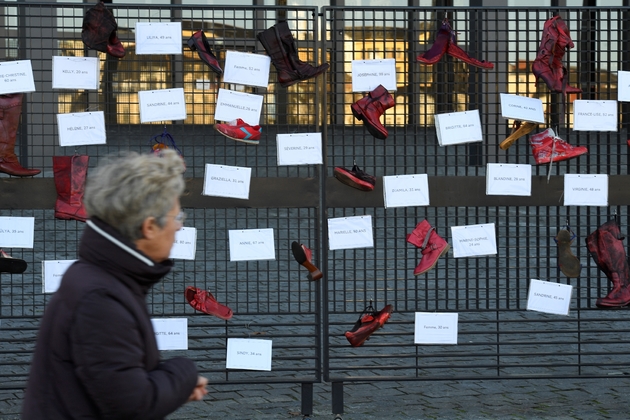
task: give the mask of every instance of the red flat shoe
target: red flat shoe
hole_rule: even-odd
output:
[[[228,320],[232,318],[233,312],[230,308],[217,302],[217,301],[212,294],[196,287],[190,286],[186,288],[185,295],[187,301],[194,309],[207,314],[212,315],[224,320]]]

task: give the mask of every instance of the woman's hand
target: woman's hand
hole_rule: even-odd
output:
[[[198,376],[197,384],[188,400],[189,401],[199,401],[203,399],[203,397],[209,392],[206,388],[208,381],[206,377]]]

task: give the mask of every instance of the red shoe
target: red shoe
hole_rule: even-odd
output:
[[[411,234],[407,235],[407,241],[420,249],[423,256],[414,271],[414,275],[419,275],[428,271],[434,267],[441,256],[445,255],[451,246],[441,237],[436,233],[435,228],[431,226],[426,219],[417,225]]]
[[[351,187],[364,191],[373,191],[375,186],[376,180],[374,176],[366,174],[357,166],[355,161],[352,169],[350,170],[340,167],[335,167],[333,173],[335,177],[341,182]]]
[[[294,241],[292,244],[292,251],[293,255],[297,262],[303,266],[308,269],[309,273],[307,277],[310,281],[322,279],[323,273],[314,265],[312,263],[312,251],[304,245]]]
[[[384,325],[388,321],[393,310],[392,305],[387,305],[380,312],[376,312],[370,303],[362,313],[351,331],[345,332],[345,336],[351,345],[351,346],[356,347],[361,346],[373,333]]]
[[[220,76],[224,73],[219,63],[210,46],[206,36],[201,29],[193,34],[191,38],[187,42],[190,49],[197,52],[201,60],[213,70],[213,71]]]
[[[557,136],[553,130],[551,128],[530,137],[530,143],[536,164],[541,164],[550,163],[550,161],[556,162],[570,159],[588,153],[588,149],[583,146],[572,146]]]
[[[233,312],[230,308],[217,302],[213,295],[210,293],[195,287],[190,286],[186,288],[185,297],[188,302],[194,309],[210,315],[214,315],[223,320],[228,320],[232,318]]]
[[[239,118],[228,123],[223,123],[215,124],[214,128],[219,132],[225,136],[232,139],[250,144],[259,144],[259,142],[262,130],[259,125],[251,126]]]
[[[351,105],[351,110],[354,116],[358,120],[363,121],[364,125],[375,138],[381,139],[385,139],[389,136],[387,130],[380,121],[380,118],[386,110],[395,106],[395,101],[391,95],[384,86],[380,85],[363,98],[360,99]]]
[[[26,270],[27,266],[26,262],[22,259],[14,258],[9,255],[0,248],[0,272],[4,272],[14,274],[21,274]]]

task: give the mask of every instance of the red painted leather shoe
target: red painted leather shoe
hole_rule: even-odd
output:
[[[9,255],[0,248],[0,272],[15,274],[21,274],[26,270],[27,266],[26,262],[22,259],[14,258]]]
[[[221,123],[215,124],[214,128],[220,133],[229,138],[250,144],[258,144],[261,136],[262,128],[258,125],[252,126],[243,121],[243,120],[239,118],[235,120],[227,123]]]
[[[414,271],[414,275],[419,275],[425,273],[434,267],[441,256],[445,255],[451,246],[441,237],[436,233],[435,228],[431,226],[426,219],[417,225],[413,231],[407,237],[407,241],[420,249],[423,256]]]
[[[391,95],[384,86],[380,85],[363,98],[360,99],[351,105],[351,111],[356,119],[362,121],[364,125],[372,135],[376,138],[385,140],[388,136],[388,131],[380,121],[380,118],[386,110],[395,106],[395,101]]]
[[[550,163],[550,161],[556,162],[570,159],[588,153],[588,149],[583,146],[572,146],[557,136],[553,130],[550,128],[546,130],[530,137],[530,143],[536,164],[541,164]]]
[[[193,34],[191,38],[187,42],[190,49],[197,52],[201,60],[209,66],[219,76],[223,74],[223,71],[219,63],[210,46],[206,36],[201,29]]]
[[[210,315],[213,315],[224,320],[228,320],[232,318],[233,312],[230,308],[217,302],[217,301],[212,294],[196,287],[190,286],[186,288],[185,295],[187,301],[194,309]]]
[[[312,281],[321,279],[323,277],[323,273],[314,265],[312,263],[312,251],[304,245],[294,241],[292,244],[292,251],[293,255],[297,262],[307,269],[309,272],[307,278]]]
[[[352,169],[350,170],[340,167],[335,167],[333,173],[335,178],[336,178],[341,182],[351,187],[364,191],[373,191],[375,186],[376,180],[374,176],[367,174],[361,170],[355,162]]]
[[[392,305],[388,305],[378,312],[375,311],[371,304],[363,311],[352,330],[345,332],[345,336],[351,345],[351,346],[356,347],[361,346],[373,333],[384,325],[388,321],[393,310]]]

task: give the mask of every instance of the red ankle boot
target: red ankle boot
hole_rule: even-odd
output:
[[[583,146],[572,146],[565,141],[556,136],[555,132],[550,128],[546,130],[530,137],[530,143],[536,164],[545,164],[551,161],[556,162],[570,159],[588,153],[588,149]]]
[[[420,249],[423,257],[414,271],[414,275],[419,275],[428,271],[434,267],[441,256],[445,255],[450,248],[450,245],[436,233],[435,228],[431,226],[426,219],[417,225],[413,231],[407,237],[407,241]]]
[[[598,268],[607,276],[613,287],[606,297],[597,299],[596,306],[603,308],[627,306],[630,302],[630,268],[628,264],[625,248],[621,241],[625,238],[621,235],[619,226],[616,220],[612,219],[598,228],[586,238],[586,243],[589,253],[595,262]]]
[[[365,97],[352,104],[351,109],[355,118],[363,122],[365,126],[372,135],[379,139],[386,139],[388,135],[387,131],[380,121],[380,118],[386,110],[394,106],[395,102],[392,96],[384,86],[380,85]]]
[[[314,265],[312,263],[312,251],[304,245],[294,241],[292,244],[292,252],[294,257],[299,264],[306,268],[309,272],[307,278],[312,281],[321,279],[323,277],[323,273]]]
[[[55,218],[68,220],[73,219],[85,222],[87,218],[86,211],[82,201],[84,193],[86,179],[88,167],[89,156],[75,156],[53,156],[53,165],[54,179],[57,192],[57,199],[55,205]]]

